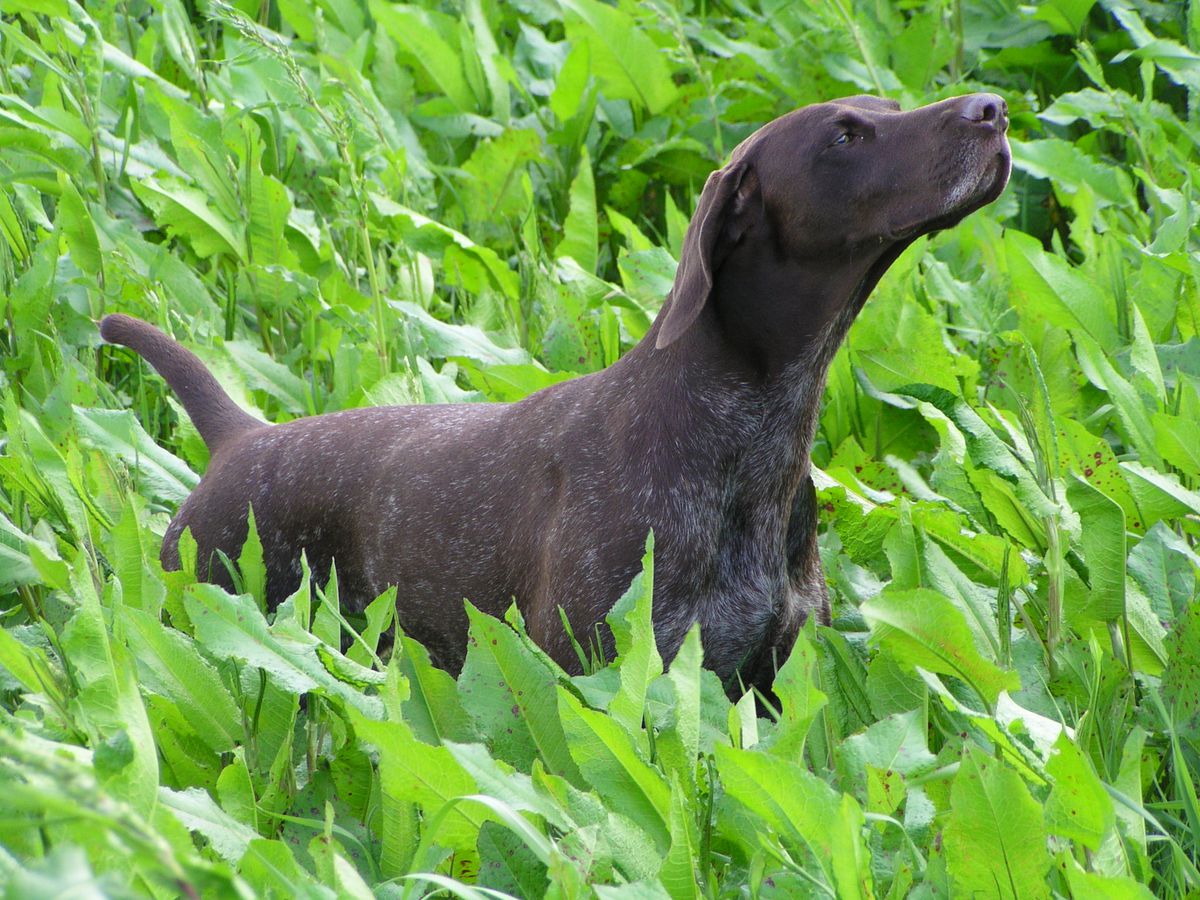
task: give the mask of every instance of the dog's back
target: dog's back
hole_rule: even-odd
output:
[[[529,628],[545,645],[562,636],[557,604],[593,612],[588,597],[598,597],[599,616],[627,585],[648,527],[625,528],[621,520],[634,511],[618,497],[634,478],[607,472],[599,461],[617,457],[600,446],[613,437],[600,422],[585,421],[598,413],[596,405],[580,402],[591,378],[556,385],[518,404],[491,403],[363,408],[266,425],[238,408],[195,355],[150,324],[125,316],[108,316],[100,324],[103,338],[135,349],[169,382],[213,453],[208,470],[167,528],[160,557],[168,570],[180,567],[179,539],[186,528],[196,542],[198,576],[231,589],[234,583],[223,558],[236,561],[247,536],[247,510],[253,509],[267,569],[266,602],[272,609],[300,585],[302,553],[317,583],[323,582],[335,561],[344,608],[356,611],[392,584],[398,587],[398,620],[408,633],[425,643],[435,662],[453,670],[461,664],[467,623],[463,598],[499,617],[516,596],[523,599]],[[557,578],[571,556],[594,560],[588,580]],[[617,562],[604,532],[615,529],[631,537]],[[565,643],[555,655],[568,665],[574,661]],[[608,494],[614,502],[601,506],[594,498]],[[580,465],[582,455],[596,456],[588,465]]]

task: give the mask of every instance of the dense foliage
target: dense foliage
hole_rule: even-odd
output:
[[[1196,601],[1200,504],[1200,164],[1200,8],[1145,0],[830,2],[522,0],[395,4],[382,0],[95,0],[5,0],[0,28],[0,608],[0,873],[13,897],[66,890],[114,896],[354,896],[447,890],[464,897],[525,896],[1177,896],[1200,891],[1200,606]],[[833,366],[814,454],[835,627],[809,627],[778,678],[779,721],[757,718],[753,696],[732,706],[702,664],[694,633],[665,675],[649,634],[650,565],[612,616],[621,660],[569,679],[528,641],[515,614],[504,623],[473,613],[469,662],[456,683],[406,637],[380,659],[394,595],[347,620],[332,585],[300,591],[272,615],[262,609],[262,564],[253,539],[238,560],[244,593],[235,597],[157,564],[162,530],[207,463],[203,443],[163,384],[128,352],[100,346],[95,322],[103,312],[126,311],[158,323],[197,350],[240,402],[272,421],[364,404],[506,400],[611,362],[644,333],[670,283],[685,225],[704,177],[755,127],[794,106],[855,92],[883,93],[911,106],[974,89],[997,90],[1011,105],[1015,179],[998,204],[908,251],[875,293]]]

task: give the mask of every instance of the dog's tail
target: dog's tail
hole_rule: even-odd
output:
[[[157,328],[139,319],[120,314],[107,315],[100,323],[100,332],[105,341],[125,346],[137,352],[163,377],[178,396],[212,454],[228,440],[249,430],[264,427],[264,423],[248,414],[235,404],[198,357]]]

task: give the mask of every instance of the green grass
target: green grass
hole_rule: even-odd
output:
[[[395,5],[379,0],[240,2],[6,0],[0,23],[0,822],[0,876],[15,897],[85,889],[112,896],[556,895],[566,897],[1029,896],[1194,896],[1200,889],[1200,606],[1196,601],[1200,507],[1200,6],[1122,1],[852,3],[531,0]],[[705,176],[756,126],[798,105],[857,92],[883,93],[911,106],[980,88],[1000,92],[1011,106],[1015,178],[998,203],[907,251],[875,293],[832,367],[814,455],[835,627],[808,627],[778,679],[780,721],[757,720],[752,697],[731,706],[691,637],[667,674],[649,642],[649,578],[615,611],[621,661],[571,679],[531,644],[519,623],[472,614],[473,646],[457,683],[405,637],[384,661],[376,651],[396,601],[388,594],[347,622],[332,584],[262,612],[262,567],[251,544],[239,560],[245,593],[234,597],[157,564],[162,530],[208,461],[201,440],[163,384],[129,353],[100,346],[95,320],[115,310],[151,319],[197,350],[239,402],[272,421],[367,404],[507,400],[612,362],[645,333],[670,282],[685,225]]]

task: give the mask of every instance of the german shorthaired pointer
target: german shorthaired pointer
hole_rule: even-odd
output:
[[[765,125],[736,148],[728,165],[710,175],[687,233],[673,289],[647,336],[609,369],[546,388],[518,403],[366,408],[267,425],[238,409],[196,357],[147,323],[117,314],[102,320],[102,336],[142,354],[179,396],[213,454],[207,472],[169,526],[161,555],[167,568],[179,567],[178,535],[190,527],[205,577],[229,584],[217,551],[236,557],[246,536],[247,505],[252,503],[263,544],[272,606],[297,587],[301,549],[317,574],[336,561],[343,595],[359,608],[390,585],[399,586],[398,621],[444,668],[460,669],[467,639],[463,597],[496,616],[515,598],[533,638],[568,670],[579,665],[560,620],[561,606],[576,635],[589,635],[636,573],[648,531],[655,530],[654,626],[661,654],[672,659],[691,623],[700,622],[706,664],[730,684],[769,685],[807,615],[828,619],[828,601],[816,544],[817,512],[808,459],[828,365],[857,313],[886,269],[916,237],[951,226],[999,196],[1010,174],[1006,105],[999,96],[975,93],[904,112],[891,101],[863,95],[805,107]]]

